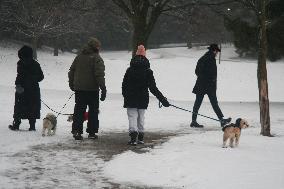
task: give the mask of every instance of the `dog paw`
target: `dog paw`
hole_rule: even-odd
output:
[[[227,148],[227,146],[222,146],[222,148]]]
[[[45,137],[45,134],[42,134],[43,137]]]

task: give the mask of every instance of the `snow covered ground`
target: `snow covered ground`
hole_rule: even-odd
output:
[[[217,122],[204,118],[198,118],[199,122],[205,125],[205,129],[193,129],[188,126],[191,120],[190,113],[171,108],[165,108],[159,109],[157,100],[152,98],[146,114],[146,130],[154,132],[167,132],[178,133],[177,137],[172,137],[169,141],[145,153],[140,154],[129,151],[115,156],[111,161],[105,162],[94,149],[84,149],[84,145],[75,143],[70,133],[70,124],[65,116],[58,117],[58,131],[55,137],[40,137],[42,120],[37,120],[37,132],[25,132],[29,127],[27,121],[22,121],[21,132],[11,132],[7,127],[12,121],[14,98],[14,82],[16,75],[17,50],[19,46],[0,43],[0,147],[0,188],[46,188],[50,187],[65,188],[108,188],[112,187],[106,180],[125,186],[136,186],[148,188],[154,187],[161,188],[188,188],[192,189],[215,188],[243,188],[247,189],[256,188],[267,188],[280,189],[284,188],[284,165],[283,161],[284,151],[284,89],[281,83],[284,79],[284,60],[267,64],[268,74],[271,122],[271,132],[276,136],[271,138],[260,136],[258,97],[256,70],[257,66],[255,60],[239,59],[231,47],[224,48],[221,62],[218,66],[218,89],[217,93],[221,108],[226,116],[231,116],[234,120],[239,117],[246,118],[251,126],[242,131],[239,148],[221,148],[223,134]],[[206,52],[205,48],[195,49],[177,48],[154,49],[147,52],[158,86],[171,103],[191,110],[195,96],[191,92],[195,82],[194,70],[198,58]],[[106,101],[101,103],[100,124],[100,136],[105,132],[127,132],[128,124],[126,113],[122,107],[121,84],[124,73],[129,64],[131,53],[124,51],[103,52],[102,56],[106,65],[106,78],[108,93]],[[75,54],[64,53],[57,57],[52,56],[52,51],[44,50],[38,53],[38,58],[45,75],[44,81],[40,83],[43,101],[56,110],[60,110],[72,93],[68,87],[67,73]],[[207,98],[200,109],[200,113],[216,118]],[[71,114],[74,104],[74,98],[71,98],[63,112]],[[59,150],[62,144],[72,144],[72,148]],[[51,111],[42,104],[42,116]],[[45,149],[50,145],[57,145],[57,150]],[[39,151],[38,146],[43,146]]]

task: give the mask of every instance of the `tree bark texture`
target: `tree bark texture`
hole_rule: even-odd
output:
[[[38,38],[37,36],[33,36],[32,39],[32,43],[33,55],[34,59],[37,59],[37,52]]]
[[[261,135],[266,136],[271,136],[270,131],[270,118],[269,103],[268,92],[267,71],[266,65],[267,49],[267,37],[266,16],[266,0],[261,0],[261,11],[259,17],[260,24],[259,35],[259,45],[258,60],[258,64],[257,73],[258,79],[259,99],[260,115],[261,131]]]

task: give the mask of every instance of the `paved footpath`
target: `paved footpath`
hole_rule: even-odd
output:
[[[14,168],[5,171],[2,176],[8,179],[10,185],[6,188],[80,188],[134,188],[136,189],[149,188],[144,186],[123,185],[109,181],[102,173],[104,163],[111,160],[114,156],[122,153],[128,150],[131,150],[137,153],[145,153],[155,146],[160,145],[171,137],[177,135],[174,133],[145,132],[145,145],[130,146],[126,144],[129,139],[128,133],[123,133],[102,133],[97,140],[85,139],[82,141],[76,141],[71,137],[66,138],[66,141],[60,141],[60,143],[55,143],[33,146],[28,150],[14,154],[9,157],[10,161],[15,163]]]

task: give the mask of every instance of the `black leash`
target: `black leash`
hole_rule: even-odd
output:
[[[193,114],[195,114],[206,118],[220,122],[220,120],[214,118],[204,115],[197,113],[194,112],[180,107],[170,104],[170,106],[174,107],[174,108],[189,112]],[[159,101],[159,108],[163,107],[162,106],[162,105]]]
[[[41,102],[50,110],[55,113],[57,113],[56,119],[59,115],[74,115],[72,114],[65,114],[61,113],[62,111],[65,107],[69,101],[75,93],[72,93],[71,95],[63,106],[59,112],[54,110],[55,109],[50,108],[41,98]]]

